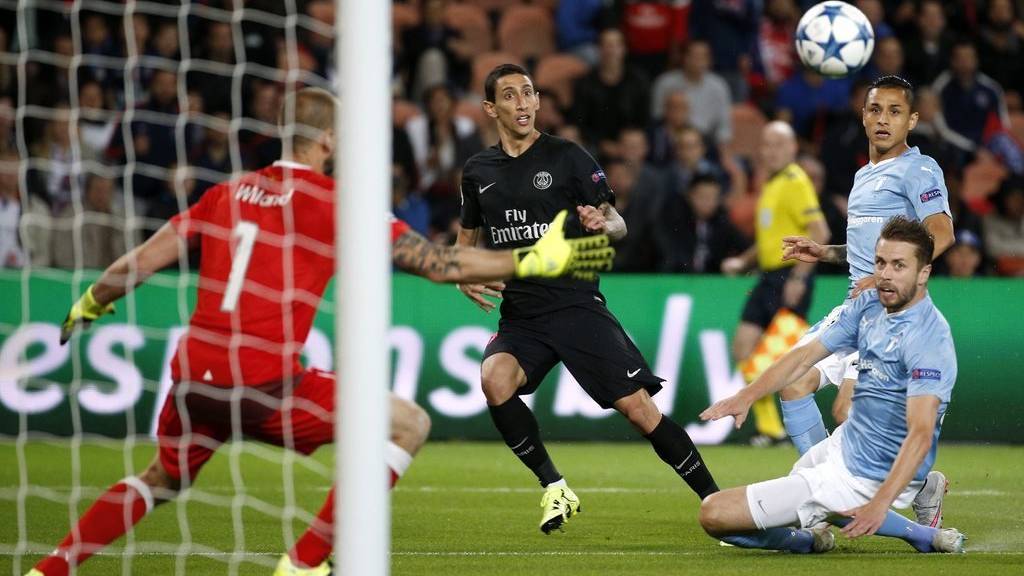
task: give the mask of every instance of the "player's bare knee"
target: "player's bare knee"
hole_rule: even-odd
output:
[[[787,401],[797,400],[807,396],[816,392],[819,386],[821,376],[816,368],[812,368],[797,380],[781,390],[779,393],[781,399]]]
[[[699,521],[702,527],[709,535],[714,536],[723,534],[725,529],[723,498],[722,493],[718,492],[707,496],[701,503],[699,514]]]
[[[391,440],[411,453],[415,453],[427,440],[431,426],[431,419],[425,410],[413,402],[391,395]]]
[[[526,381],[526,376],[516,360],[509,354],[498,354],[486,359],[482,365],[481,376],[481,382],[482,390],[489,405],[496,406],[507,402]]]
[[[618,400],[613,404],[617,411],[624,415],[634,428],[643,434],[650,434],[661,420],[662,415],[646,391],[642,389],[635,393]]]
[[[138,475],[138,478],[149,487],[157,504],[172,499],[177,496],[181,486],[181,480],[174,477],[169,474],[160,462],[159,459],[155,459],[147,468],[144,472]]]

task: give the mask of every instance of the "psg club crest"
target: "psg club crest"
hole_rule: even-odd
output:
[[[542,190],[546,189],[550,187],[552,183],[552,177],[550,173],[546,171],[542,171],[535,174],[533,181],[535,188]]]

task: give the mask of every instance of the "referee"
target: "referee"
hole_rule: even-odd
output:
[[[644,358],[608,309],[596,282],[564,278],[549,280],[511,280],[504,284],[460,284],[459,289],[486,312],[496,306],[484,296],[502,298],[498,331],[484,351],[481,383],[494,424],[508,446],[537,477],[543,487],[541,530],[548,534],[580,510],[579,501],[551,460],[541,440],[537,419],[519,396],[533,393],[548,373],[560,360],[597,405],[618,410],[650,441],[655,451],[702,498],[718,489],[695,446],[683,428],[660,412],[650,397],[661,389],[662,379],[653,374]],[[566,208],[577,213],[580,221],[566,226],[567,237],[604,232],[613,240],[626,236],[626,225],[613,206],[615,198],[602,170],[588,153],[576,144],[538,131],[534,126],[541,99],[525,69],[505,63],[491,71],[485,81],[484,112],[495,121],[500,143],[475,155],[465,164],[461,188],[462,206],[457,244],[503,250],[533,243],[556,213]]]
[[[747,359],[779,310],[785,307],[805,320],[812,296],[814,264],[782,259],[783,238],[787,236],[805,236],[824,244],[830,235],[813,185],[806,173],[796,164],[797,142],[793,129],[785,122],[775,121],[766,125],[762,133],[760,154],[763,167],[770,176],[763,188],[756,208],[756,241],[752,247],[739,256],[724,260],[721,267],[724,274],[735,275],[757,266],[761,272],[759,281],[748,298],[733,340],[733,359],[738,364]],[[772,395],[759,400],[753,407],[757,434],[751,442],[756,445],[768,445],[788,438]]]

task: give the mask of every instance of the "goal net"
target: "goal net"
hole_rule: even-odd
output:
[[[284,93],[306,86],[334,86],[334,0],[201,0],[174,2],[78,0],[0,0],[0,245],[0,516],[0,573],[23,574],[48,553],[110,484],[143,471],[156,451],[154,437],[163,400],[172,384],[168,365],[189,318],[194,300],[198,255],[187,256],[117,303],[117,313],[60,347],[60,325],[68,307],[108,264],[146,239],[175,214],[195,203],[210,186],[272,163],[282,153],[276,122]],[[333,478],[333,455],[326,449],[310,459],[250,441],[224,444],[195,483],[81,568],[84,573],[158,574],[251,573],[255,566],[272,567],[315,517]],[[324,304],[304,352],[305,366],[332,369],[331,306]]]

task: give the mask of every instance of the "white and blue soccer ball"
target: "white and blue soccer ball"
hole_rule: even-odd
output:
[[[834,0],[829,0],[818,4],[808,9],[799,22],[795,34],[795,43],[797,52],[804,65],[824,76],[833,77],[844,77],[857,71],[869,62],[874,46],[874,32],[868,19],[859,9],[845,2]]]

